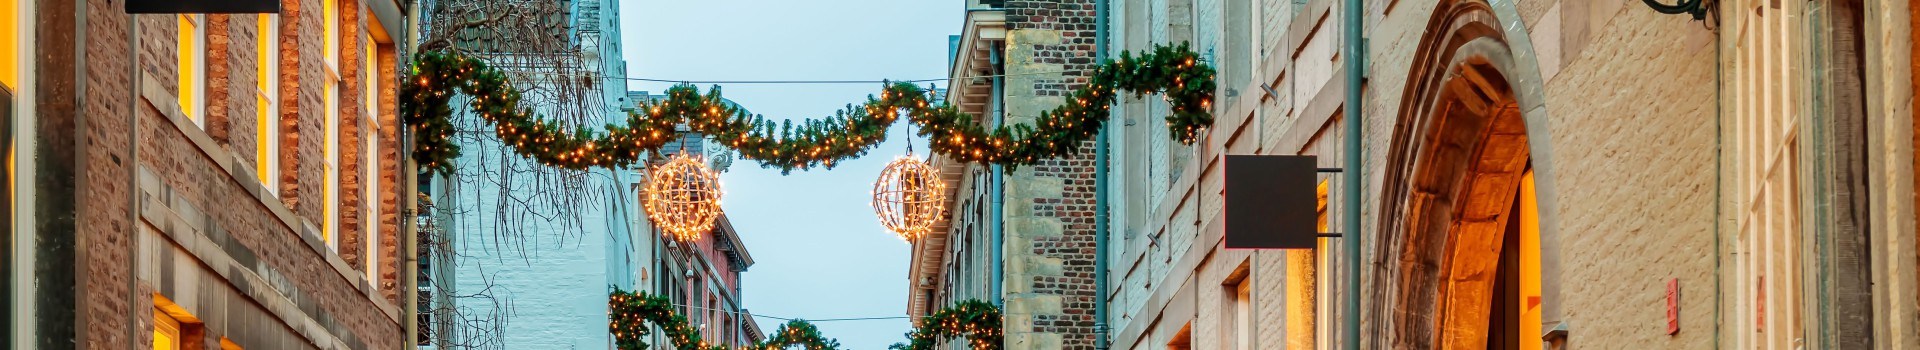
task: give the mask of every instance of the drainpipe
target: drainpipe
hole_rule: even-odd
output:
[[[1363,179],[1361,175],[1362,165],[1362,102],[1366,54],[1363,34],[1364,4],[1363,0],[1346,0],[1343,6],[1344,46],[1343,54],[1347,71],[1346,94],[1343,110],[1346,133],[1343,152],[1345,163],[1342,175],[1343,200],[1342,231],[1346,258],[1347,274],[1345,291],[1348,295],[1345,301],[1343,316],[1344,350],[1359,350],[1361,266],[1362,256],[1360,214]]]
[[[1108,253],[1110,193],[1109,165],[1110,161],[1109,138],[1109,130],[1112,126],[1111,120],[1101,126],[1096,135],[1095,144],[1095,245],[1095,283],[1094,318],[1095,350],[1106,350],[1110,347],[1108,325]],[[1094,62],[1103,63],[1107,58],[1108,24],[1109,0],[1095,0],[1095,39]]]
[[[1005,182],[1003,166],[995,164],[990,166],[992,206],[991,223],[992,272],[993,280],[991,287],[996,306],[1004,307],[1004,233],[1004,206]],[[994,127],[1005,125],[1004,97],[1004,80],[1000,48],[990,48],[990,68],[994,75],[992,79],[990,95]]]

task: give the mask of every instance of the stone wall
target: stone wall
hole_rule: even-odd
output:
[[[1094,272],[1092,143],[1078,156],[1043,161],[1006,175],[1004,252],[1006,257],[1004,284],[1007,346],[1012,349],[1093,349]],[[1094,43],[1093,2],[1084,0],[1065,1],[1007,1],[1006,71],[1008,75],[1004,96],[1008,123],[1031,123],[1041,111],[1061,105],[1069,92],[1085,83],[1085,73],[1092,67]]]
[[[1495,5],[1501,22],[1522,35],[1507,38],[1525,75],[1516,89],[1536,89],[1545,107],[1526,111],[1529,122],[1545,119],[1535,153],[1552,152],[1534,160],[1542,190],[1554,192],[1547,222],[1557,234],[1559,262],[1543,279],[1562,288],[1546,302],[1574,326],[1575,346],[1710,348],[1713,321],[1713,170],[1714,152],[1714,54],[1710,33],[1685,17],[1656,14],[1637,3],[1625,1],[1576,2],[1539,0]],[[1122,294],[1109,304],[1130,318],[1114,332],[1115,347],[1163,347],[1187,324],[1192,349],[1231,348],[1230,297],[1225,289],[1245,263],[1252,284],[1257,318],[1255,348],[1276,348],[1292,339],[1285,322],[1285,256],[1277,252],[1252,253],[1219,249],[1212,213],[1218,213],[1218,154],[1320,154],[1323,166],[1340,167],[1342,75],[1339,1],[1314,0],[1293,6],[1266,1],[1258,28],[1219,28],[1227,32],[1261,30],[1252,84],[1269,83],[1279,96],[1267,96],[1256,86],[1221,86],[1253,99],[1221,105],[1206,147],[1196,151],[1190,172],[1175,172],[1164,201],[1143,227],[1161,246],[1138,242],[1150,237],[1128,237],[1126,254],[1114,258],[1116,275],[1125,277]],[[1363,231],[1376,232],[1384,161],[1388,156],[1417,49],[1438,2],[1368,2],[1369,52],[1364,148]],[[1664,281],[1675,278],[1682,282],[1680,335],[1665,335]],[[1332,230],[1339,230],[1341,184],[1333,180]],[[1336,307],[1346,295],[1336,288],[1319,301]],[[1211,13],[1217,1],[1195,1],[1195,14]],[[1338,346],[1337,331],[1321,336],[1317,346]],[[1232,34],[1195,32],[1196,42],[1221,42],[1213,37]],[[1337,271],[1321,271],[1325,282],[1345,283]],[[1162,181],[1150,176],[1115,179],[1119,182]],[[1338,317],[1323,319],[1319,327],[1337,329]],[[1337,238],[1325,255],[1342,257]],[[1365,329],[1380,329],[1379,320],[1365,320]],[[1177,241],[1188,236],[1193,247],[1181,249]],[[1164,24],[1117,24],[1115,31],[1133,31],[1124,26]],[[1152,39],[1172,40],[1171,32]]]

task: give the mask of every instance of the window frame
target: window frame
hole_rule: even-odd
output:
[[[337,0],[323,0],[322,8],[323,16],[323,71],[324,127],[322,168],[324,173],[323,188],[322,238],[330,252],[338,253],[340,236],[339,229],[340,198],[339,194],[340,168],[339,163],[340,123],[342,116],[339,112],[340,106],[340,85],[342,78],[340,63],[341,50],[340,39],[339,7]]]
[[[278,92],[280,87],[279,56],[279,31],[280,19],[278,14],[259,14],[256,41],[257,60],[256,99],[257,104],[256,127],[256,175],[267,193],[277,195],[279,191],[280,164],[278,152],[280,148],[280,98]]]
[[[176,41],[176,70],[178,83],[177,90],[177,102],[183,114],[198,127],[205,128],[206,90],[206,77],[207,71],[206,58],[207,32],[206,28],[207,22],[205,14],[176,14],[177,32]]]
[[[365,203],[367,216],[363,220],[365,270],[368,281],[377,281],[379,276],[379,262],[380,204],[379,196],[380,170],[378,154],[380,128],[377,97],[379,76],[377,69],[377,56],[379,43],[374,41],[370,31],[361,36],[364,43],[364,93],[361,117],[366,126],[361,134],[363,155],[362,203]]]
[[[167,312],[157,307],[152,309],[155,319],[153,330],[154,334],[152,348],[156,350],[182,350],[184,343],[184,339],[182,339],[182,323]],[[168,339],[164,343],[162,338]]]

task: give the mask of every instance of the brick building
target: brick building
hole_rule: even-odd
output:
[[[1088,153],[1081,156],[1050,160],[1001,175],[997,167],[958,163],[937,157],[935,163],[953,191],[952,215],[927,237],[913,243],[909,315],[920,316],[963,299],[980,299],[1000,303],[1006,316],[1006,342],[1011,349],[1091,349],[1094,344],[1093,305],[1093,157]],[[947,100],[989,125],[1032,122],[1042,110],[1061,104],[1067,93],[1086,81],[1085,72],[1093,66],[1093,0],[1066,1],[970,1],[965,24],[954,49]]]
[[[407,37],[400,2],[384,0],[286,0],[278,14],[126,14],[123,1],[0,1],[0,84],[12,92],[7,105],[9,201],[7,347],[29,349],[232,349],[392,349],[406,342],[398,251],[401,202],[395,116],[396,45]]]
[[[1342,238],[1324,239],[1315,250],[1227,250],[1221,242],[1223,154],[1318,155],[1321,167],[1343,167],[1345,64],[1340,0],[1154,0],[1109,2],[1109,53],[1189,41],[1219,72],[1214,126],[1196,146],[1173,144],[1159,121],[1167,105],[1153,97],[1120,101],[1111,124],[1111,237],[1092,242],[1092,209],[1055,207],[1092,202],[1091,169],[1071,158],[1010,173],[1001,181],[981,165],[940,163],[955,191],[944,228],[914,246],[912,315],[967,297],[1006,298],[1008,348],[1090,348],[1098,336],[1120,349],[1333,349],[1342,347],[1341,321],[1359,318],[1363,348],[1916,348],[1919,231],[1915,224],[1915,126],[1912,35],[1920,5],[1910,1],[1711,2],[1709,23],[1657,12],[1636,1],[1366,1],[1362,165],[1361,202],[1342,204],[1340,177],[1328,174],[1320,184],[1323,229],[1337,232],[1346,208],[1360,210],[1361,261],[1346,261]],[[993,124],[1060,103],[1031,97],[1030,75],[1044,82],[1091,52],[1054,52],[1063,39],[1093,37],[1090,32],[1041,30],[1018,22],[1092,23],[1091,6],[1051,2],[1042,16],[1021,16],[1022,1],[971,7],[957,50],[949,101]],[[1106,249],[1106,328],[1056,328],[1058,315],[1094,315],[1091,305],[1073,303],[1081,294],[1052,294],[1058,285],[1091,286],[1090,260],[1067,252]],[[1355,295],[1343,283],[1358,267],[1362,314],[1344,314],[1337,303]]]

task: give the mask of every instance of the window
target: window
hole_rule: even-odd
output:
[[[0,85],[12,90],[19,90],[21,67],[21,43],[26,42],[22,36],[22,27],[27,26],[26,22],[21,21],[21,7],[25,6],[23,1],[18,3],[14,2],[8,2],[4,5],[0,5],[0,24],[0,41]]]
[[[1242,350],[1254,350],[1253,344],[1255,331],[1253,324],[1254,320],[1250,288],[1250,279],[1248,267],[1244,264],[1233,274],[1238,277],[1230,278],[1223,291],[1228,301],[1224,306],[1229,313],[1229,319],[1225,320],[1227,325],[1224,329],[1229,332],[1225,343],[1229,349]]]
[[[197,14],[178,14],[178,36],[177,40],[178,56],[177,64],[179,105],[183,113],[198,126],[204,127],[204,119],[205,59],[205,15]]]
[[[377,46],[370,36],[362,36],[364,47],[363,71],[365,92],[361,117],[367,126],[362,133],[362,168],[365,173],[361,182],[363,186],[362,203],[366,203],[368,215],[362,220],[364,224],[364,251],[367,280],[377,282],[379,275],[379,257],[380,205],[381,205],[379,188],[381,167],[378,158],[378,142],[380,130],[377,105],[378,77],[376,54]]]
[[[1317,339],[1330,335],[1326,326],[1330,326],[1328,303],[1318,303],[1319,296],[1330,295],[1330,283],[1323,283],[1323,271],[1327,269],[1327,253],[1328,241],[1325,237],[1316,239],[1316,248],[1311,250],[1286,250],[1285,316],[1286,321],[1285,344],[1289,349],[1316,349]],[[1319,232],[1329,232],[1328,180],[1322,180],[1317,187],[1316,223]]]
[[[153,342],[152,347],[155,350],[178,350],[183,348],[182,344],[180,328],[180,322],[172,316],[160,309],[157,308],[153,310],[155,317]]]
[[[324,45],[323,57],[324,64],[323,87],[325,122],[325,134],[323,140],[323,170],[325,177],[323,184],[322,238],[330,250],[338,252],[339,175],[339,124],[342,117],[339,113],[340,108],[339,83],[341,79],[338,6],[336,0],[325,0],[322,5],[324,34]]]
[[[279,181],[279,102],[278,95],[279,85],[278,18],[276,14],[258,14],[258,32],[256,48],[258,54],[256,95],[258,110],[257,117],[256,162],[258,179],[268,193],[277,193]]]
[[[1171,350],[1191,350],[1191,333],[1192,327],[1190,322],[1182,326],[1182,327],[1172,338],[1167,344],[1166,349]]]

